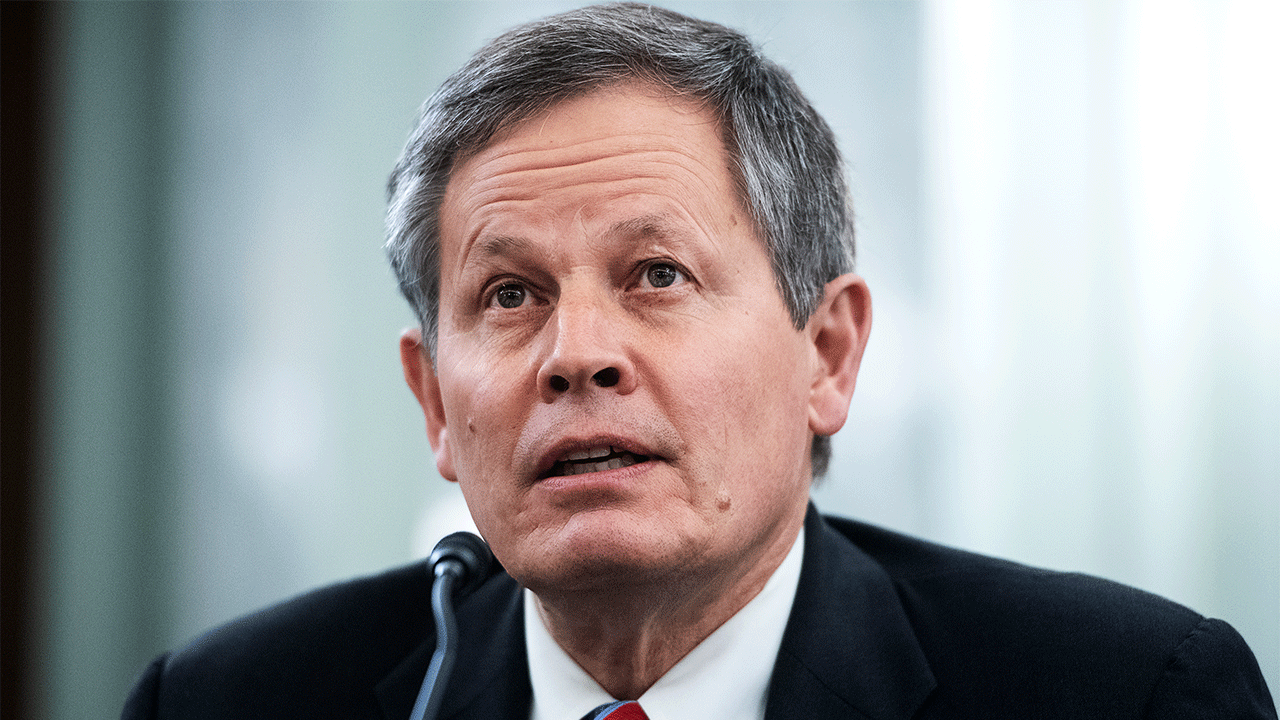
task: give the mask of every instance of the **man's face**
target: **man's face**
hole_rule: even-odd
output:
[[[440,474],[460,483],[475,522],[508,572],[534,591],[588,589],[597,582],[652,582],[700,573],[707,581],[732,583],[781,558],[802,519],[809,491],[810,397],[818,362],[808,330],[795,330],[775,283],[767,253],[738,197],[716,121],[697,105],[639,83],[595,91],[513,126],[454,169],[441,209],[441,270],[438,357],[433,377],[427,365],[424,407]]]

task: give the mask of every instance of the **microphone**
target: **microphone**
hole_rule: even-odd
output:
[[[486,578],[493,556],[486,543],[476,535],[466,532],[455,532],[439,541],[428,558],[434,577],[432,591],[432,605],[436,629],[436,647],[410,716],[410,720],[435,720],[438,713],[457,652],[457,631],[453,605],[453,594],[471,590]]]

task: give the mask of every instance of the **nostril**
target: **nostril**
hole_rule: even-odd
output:
[[[611,367],[601,370],[591,377],[598,386],[606,388],[616,385],[620,379],[620,373],[618,369]]]
[[[566,392],[569,388],[569,383],[567,379],[559,375],[553,375],[549,380],[551,388],[557,392]]]

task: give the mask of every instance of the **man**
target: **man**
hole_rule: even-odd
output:
[[[1252,654],[1230,627],[1150,595],[1102,581],[1046,572],[955,551],[817,513],[808,500],[810,483],[826,467],[829,436],[843,425],[872,320],[868,288],[853,272],[852,227],[839,155],[831,132],[787,76],[734,31],[655,8],[621,4],[579,10],[513,30],[483,49],[430,99],[391,180],[388,250],[403,290],[421,321],[400,340],[406,380],[420,402],[440,475],[459,483],[478,527],[502,565],[459,604],[460,653],[441,718],[575,718],[618,700],[636,700],[652,720],[691,718],[830,718],[1276,717]],[[126,706],[125,717],[408,717],[433,649],[429,572],[420,565],[319,591],[227,626],[152,664]]]

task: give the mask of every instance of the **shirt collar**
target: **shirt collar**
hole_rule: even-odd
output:
[[[758,595],[669,670],[639,700],[650,720],[701,720],[712,716],[763,720],[769,683],[799,582],[805,535],[803,527],[785,558]],[[524,619],[530,677],[533,690],[531,720],[576,720],[591,709],[614,700],[551,637],[536,610],[534,595],[525,589]]]

